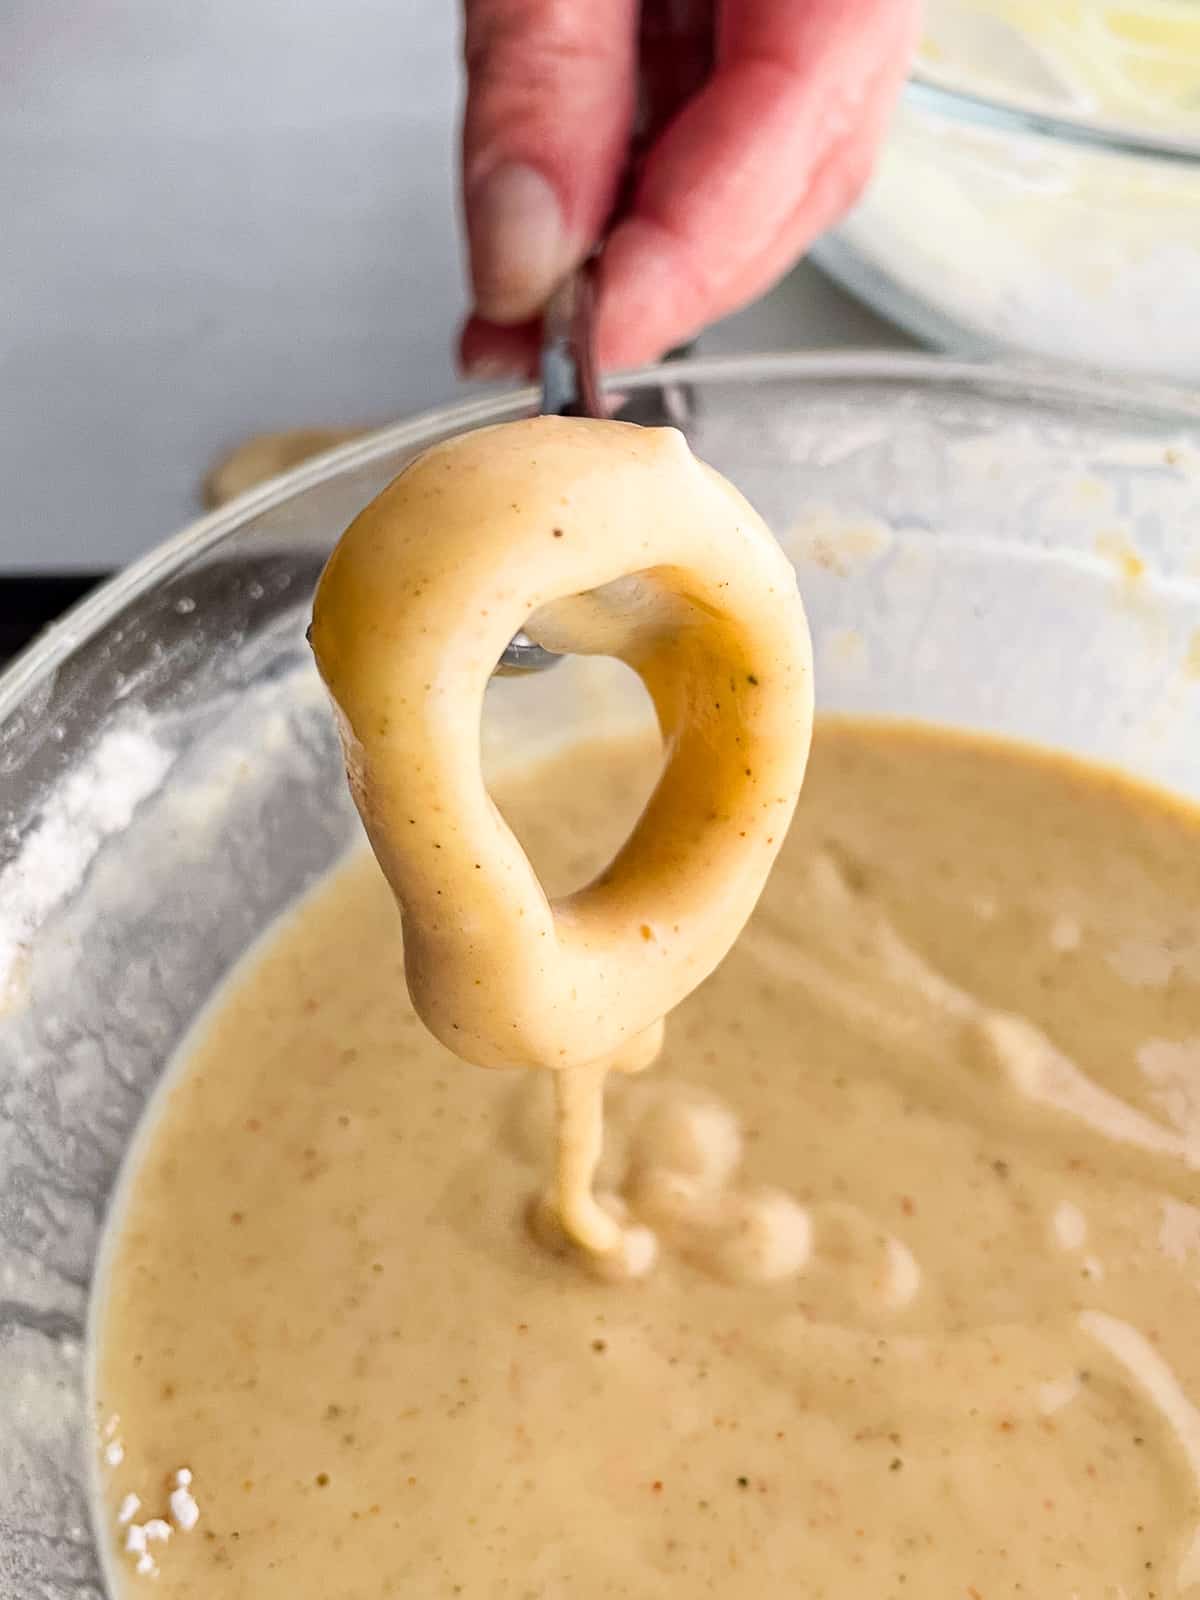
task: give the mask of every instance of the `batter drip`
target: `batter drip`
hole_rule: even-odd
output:
[[[678,431],[543,416],[457,437],[421,455],[348,529],[323,574],[315,601],[311,643],[338,711],[351,789],[402,914],[406,973],[415,1008],[437,1038],[470,1063],[553,1069],[558,1102],[555,1210],[564,1229],[584,1249],[639,1273],[653,1257],[645,1230],[630,1233],[594,1196],[605,1075],[643,1069],[661,1049],[663,1018],[717,967],[753,910],[790,823],[807,762],[813,711],[809,638],[793,570],[764,523],[729,483],[694,458]],[[522,627],[554,651],[618,656],[641,676],[656,708],[666,764],[642,816],[612,862],[585,887],[553,902],[483,786],[478,733],[485,688],[507,640]]]

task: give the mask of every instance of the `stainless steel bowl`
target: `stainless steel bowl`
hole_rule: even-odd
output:
[[[439,437],[527,412],[532,392],[434,413],[317,460],[177,535],[79,607],[0,678],[0,1600],[104,1594],[89,1502],[88,1306],[109,1195],[144,1105],[181,1036],[232,964],[286,904],[358,838],[330,720],[303,637],[313,580],[337,533],[415,452]],[[1200,403],[910,355],[703,360],[669,372],[690,387],[692,444],[759,504],[797,563],[813,629],[821,706],[974,726],[1102,758],[1183,794],[1200,797]],[[646,713],[643,701],[608,663],[568,662],[544,675],[495,683],[486,728],[488,749],[510,755]],[[644,400],[664,379],[651,372],[618,382]]]

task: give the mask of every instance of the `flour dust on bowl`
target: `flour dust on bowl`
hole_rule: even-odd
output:
[[[0,1597],[124,1593],[305,1594],[340,1571],[350,1593],[534,1593],[696,1590],[697,1575],[729,1597],[822,1571],[841,1595],[964,1586],[979,1575],[946,1530],[979,1527],[1003,1482],[1012,1521],[987,1558],[1036,1577],[1050,1560],[1140,1593],[1186,1594],[1197,1577],[1197,1395],[1185,1348],[1200,1248],[1195,1165],[1200,901],[1186,844],[1200,781],[1200,405],[916,358],[848,357],[693,364],[689,442],[759,509],[795,563],[813,637],[819,721],[809,789],[763,910],[716,977],[670,1022],[664,1063],[613,1092],[606,1178],[657,1230],[662,1260],[644,1284],[602,1283],[527,1234],[523,1200],[537,1189],[549,1115],[523,1074],[473,1072],[422,1035],[406,1006],[393,910],[367,856],[321,882],[359,838],[330,715],[304,637],[316,576],[341,529],[426,444],[528,412],[532,396],[449,411],[348,447],[182,534],[71,615],[0,681]],[[616,842],[654,774],[645,697],[625,670],[599,658],[491,686],[483,752],[493,789],[551,875],[572,883]],[[189,1056],[134,1148],[105,1261],[101,1231],[142,1115],[186,1038]],[[869,1037],[847,1016],[867,963],[875,975]],[[766,1030],[789,1040],[785,1065],[761,1071]],[[1107,781],[1080,775],[1061,756],[1105,764]],[[258,942],[303,895],[305,916]],[[663,379],[621,380],[647,398]]]

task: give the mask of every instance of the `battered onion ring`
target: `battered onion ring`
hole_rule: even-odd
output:
[[[792,568],[757,514],[725,480],[694,458],[679,432],[601,421],[544,417],[468,433],[432,448],[410,465],[350,526],[321,575],[311,641],[337,709],[352,792],[402,914],[407,979],[414,1005],[431,1031],[459,1056],[482,1065],[562,1069],[653,1050],[661,1018],[703,980],[724,956],[752,910],[782,842],[804,777],[813,714],[809,636]],[[519,843],[488,797],[481,772],[479,728],[485,689],[507,640],[526,626],[553,649],[618,655],[642,677],[656,706],[667,757],[659,784],[626,843],[604,873],[578,892],[551,904]],[[637,580],[583,601],[567,600],[632,576]]]

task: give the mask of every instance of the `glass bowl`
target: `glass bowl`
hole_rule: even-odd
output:
[[[89,1501],[88,1307],[107,1204],[144,1104],[178,1042],[225,973],[278,912],[358,838],[330,718],[303,638],[313,581],[337,533],[418,449],[451,433],[527,413],[536,401],[529,391],[434,413],[318,459],[182,532],[77,608],[0,678],[0,1600],[105,1594]],[[796,562],[813,627],[821,707],[976,727],[1103,759],[1179,793],[1200,798],[1200,403],[911,355],[694,361],[618,380],[641,416],[683,415],[695,448],[758,503]],[[484,730],[491,763],[649,714],[613,663],[568,661],[539,678],[496,681]]]
[[[920,53],[874,179],[850,216],[815,248],[816,260],[846,288],[929,343],[969,355],[1014,351],[1068,363],[1192,383],[1200,381],[1200,9],[1186,0],[933,0]]]

